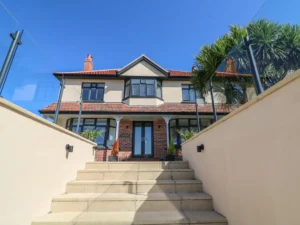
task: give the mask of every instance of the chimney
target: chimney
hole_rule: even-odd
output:
[[[196,66],[194,64],[192,67],[192,71],[195,71],[196,70]]]
[[[236,68],[236,66],[234,62],[231,58],[228,58],[226,64],[226,72],[229,73],[237,73]]]
[[[84,71],[92,71],[93,69],[93,59],[92,55],[88,54],[84,61]]]

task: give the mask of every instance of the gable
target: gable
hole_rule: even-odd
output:
[[[165,77],[167,76],[153,66],[149,64],[149,63],[144,60],[142,60],[142,61],[138,63],[132,67],[120,74],[122,76],[141,76],[158,77]]]

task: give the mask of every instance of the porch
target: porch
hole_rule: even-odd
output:
[[[173,137],[175,146],[177,150],[177,160],[181,160],[181,144],[184,141],[176,131],[177,129],[182,131],[191,130],[198,132],[196,116],[190,115],[138,115],[104,115],[86,114],[82,115],[78,125],[78,118],[70,114],[61,114],[58,121],[60,125],[74,132],[80,133],[88,129],[96,129],[103,132],[103,137],[98,137],[96,141],[98,145],[96,156],[96,161],[106,161],[111,154],[112,145],[118,136],[120,149],[119,156],[119,161],[156,161],[165,159],[171,137]],[[201,130],[209,126],[213,121],[212,115],[199,115]]]

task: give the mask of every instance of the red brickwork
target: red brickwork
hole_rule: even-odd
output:
[[[166,124],[164,120],[162,118],[161,120],[157,120],[153,121],[154,137],[154,158],[164,158],[166,155],[167,142],[166,135]]]

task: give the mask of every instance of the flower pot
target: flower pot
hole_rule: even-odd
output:
[[[166,161],[175,161],[175,156],[173,155],[167,155],[166,157]]]
[[[112,155],[108,157],[108,161],[118,161],[118,156],[114,156]]]

